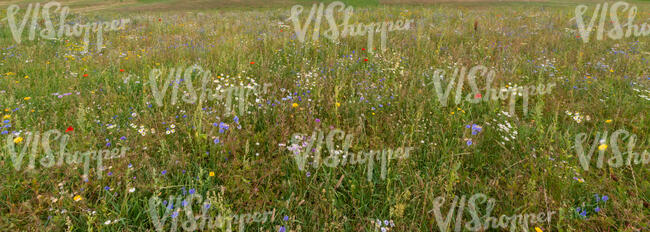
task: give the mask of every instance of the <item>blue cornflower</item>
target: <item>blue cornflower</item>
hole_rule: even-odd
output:
[[[0,133],[2,134],[8,134],[8,132],[9,131],[5,130]]]
[[[210,204],[206,204],[203,206],[207,209],[209,209],[211,205]]]
[[[119,139],[122,140],[126,140],[126,138],[127,137],[123,136]]]
[[[181,203],[181,207],[184,207],[187,203],[186,199],[185,201],[184,199]]]
[[[195,192],[195,188],[194,190],[193,188],[189,190],[189,194],[194,194]]]
[[[466,144],[468,145],[466,146],[471,146],[473,144],[472,141],[473,140],[467,140]]]
[[[164,170],[160,173],[163,175],[165,175],[167,172],[168,171]]]
[[[233,120],[238,124],[239,124],[239,119],[236,115]]]
[[[216,144],[218,144],[220,142],[219,138],[216,138],[212,141]]]
[[[278,231],[279,232],[286,232],[286,228],[283,226],[282,225]]]
[[[597,206],[594,210],[595,212],[599,212],[600,210],[599,206],[598,208]]]
[[[286,221],[290,220],[289,219],[289,217],[288,216],[284,216],[283,220]]]
[[[171,218],[176,218],[178,216],[178,212],[177,211],[173,213],[172,212]]]
[[[9,123],[11,121],[9,120],[4,120],[3,123]]]
[[[609,198],[608,199],[608,195],[607,197],[606,195],[602,197],[602,201],[606,202]]]
[[[109,186],[105,186],[104,189],[104,190],[109,191],[110,191],[110,187]]]
[[[584,209],[581,214],[580,212],[580,214],[581,216],[586,217],[587,215],[587,213]]]

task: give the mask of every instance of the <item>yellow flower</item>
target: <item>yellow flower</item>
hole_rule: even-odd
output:
[[[2,118],[4,119],[8,119],[11,118],[11,115],[6,115]],[[9,110],[4,110],[7,111]]]
[[[211,177],[215,176],[215,173],[211,171],[210,173],[209,171],[209,176]]]
[[[25,97],[24,100],[30,100],[32,98],[30,97]]]
[[[610,119],[605,121],[607,123],[611,123],[613,121]]]
[[[23,78],[28,79],[30,77],[27,75]]]
[[[606,144],[602,144],[597,148],[602,151],[603,150],[607,149],[608,145]]]
[[[613,72],[615,71],[611,69],[610,68],[610,72],[614,73]]]
[[[338,102],[335,103],[336,107],[340,107],[341,104]]]
[[[298,107],[298,104],[297,103],[293,103],[292,106],[294,108]]]
[[[78,201],[82,200],[82,197],[80,195],[76,195],[73,199],[74,201]]]
[[[18,144],[19,143],[23,141],[23,138],[22,137],[18,137],[14,139],[14,143]]]
[[[543,232],[539,227],[535,227],[535,231],[538,232]]]

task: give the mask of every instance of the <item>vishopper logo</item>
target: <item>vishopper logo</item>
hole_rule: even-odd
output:
[[[361,165],[366,164],[367,177],[368,181],[372,181],[375,163],[381,167],[380,178],[385,181],[387,173],[387,169],[392,159],[405,159],[409,157],[410,153],[414,148],[410,147],[402,147],[395,149],[372,150],[366,152],[360,151],[356,154],[348,151],[352,144],[353,134],[347,134],[343,131],[339,129],[334,129],[329,132],[326,139],[326,145],[329,152],[329,156],[321,160],[321,154],[322,144],[324,137],[324,132],[320,130],[314,131],[310,137],[303,134],[297,133],[293,134],[291,140],[291,144],[287,149],[292,152],[299,170],[304,170],[307,161],[310,156],[313,160],[311,163],[314,168],[318,168],[321,163],[326,166],[334,168],[340,165],[344,166],[348,163],[351,165]],[[336,138],[343,141],[342,150],[338,149],[341,146],[334,146],[334,140]],[[315,155],[308,155],[313,152]]]
[[[381,50],[386,51],[387,32],[403,30],[409,30],[414,20],[410,19],[404,21],[400,20],[393,22],[386,21],[367,24],[359,23],[355,25],[350,23],[350,19],[354,12],[352,6],[345,7],[345,4],[339,1],[336,1],[329,4],[326,10],[324,7],[324,3],[314,4],[305,22],[302,25],[299,18],[305,8],[301,5],[294,5],[291,9],[291,14],[290,19],[293,23],[297,38],[300,42],[304,43],[310,24],[314,21],[315,23],[312,35],[312,40],[317,41],[320,35],[320,27],[324,15],[329,25],[329,29],[324,32],[323,36],[335,43],[339,41],[339,37],[344,38],[351,36],[368,36],[367,44],[369,52],[373,52],[373,46],[375,33],[381,33]],[[338,25],[335,18],[335,12],[340,12],[344,12],[344,16],[342,24]],[[343,29],[340,33],[339,26]]]
[[[516,96],[522,96],[523,113],[525,116],[528,112],[528,107],[529,97],[535,95],[544,95],[551,92],[553,87],[557,85],[554,83],[550,83],[546,86],[542,84],[519,87],[518,86],[505,88],[494,89],[492,85],[496,76],[495,71],[481,65],[477,65],[468,70],[466,67],[456,67],[453,72],[453,75],[449,78],[445,87],[442,82],[447,71],[440,69],[436,69],[433,75],[433,80],[427,84],[423,79],[422,86],[429,86],[433,83],[439,102],[445,108],[448,104],[448,99],[455,83],[456,85],[454,104],[459,105],[463,99],[468,102],[474,104],[482,102],[492,101],[507,100],[509,96],[509,114],[514,116],[515,112]],[[475,80],[480,76],[486,77],[486,90],[484,94],[480,92]],[[462,91],[466,78],[472,91],[463,98]]]
[[[631,6],[626,2],[620,1],[611,5],[609,12],[610,20],[607,19],[608,6],[607,2],[601,4],[597,4],[586,28],[583,16],[589,7],[585,5],[578,5],[575,10],[575,19],[580,36],[585,44],[589,42],[590,36],[593,30],[594,25],[597,19],[599,19],[596,31],[596,40],[603,40],[603,34],[605,31],[605,22],[610,21],[614,26],[607,33],[608,38],[616,40],[624,37],[629,38],[634,32],[634,36],[646,36],[650,35],[650,25],[646,23],[639,25],[635,25],[634,22],[637,12],[637,6]],[[619,9],[623,12],[628,11],[626,24],[620,24],[617,12],[618,14]],[[627,27],[627,31],[624,31],[623,27]]]
[[[100,22],[84,24],[74,24],[72,26],[65,22],[69,12],[69,7],[62,7],[59,2],[52,1],[43,5],[42,10],[39,2],[35,4],[30,3],[28,6],[20,24],[19,25],[16,18],[21,6],[13,4],[7,8],[7,19],[12,33],[13,39],[19,44],[22,42],[21,38],[31,15],[31,23],[28,40],[33,41],[38,34],[41,38],[51,40],[58,38],[62,39],[64,35],[68,37],[79,37],[84,33],[84,52],[88,52],[90,32],[96,33],[96,42],[97,50],[100,51],[104,48],[103,43],[103,32],[122,30],[131,19],[114,20],[111,22]],[[59,26],[58,34],[51,19],[50,15],[60,11]],[[40,21],[44,22],[45,28],[38,33],[36,32],[37,27],[40,26],[39,22],[39,10],[43,19]]]
[[[156,230],[160,232],[165,231],[167,219],[172,218],[167,231],[176,232],[179,225],[179,220],[183,220],[181,224],[182,229],[186,231],[205,230],[224,229],[229,232],[232,232],[232,223],[238,224],[238,231],[245,231],[245,224],[251,224],[255,222],[262,224],[266,223],[270,216],[273,223],[273,211],[269,211],[260,213],[256,212],[252,214],[230,215],[223,216],[220,212],[217,217],[211,217],[209,211],[216,208],[211,205],[212,199],[208,197],[204,199],[202,195],[192,192],[196,190],[191,189],[187,197],[170,195],[168,200],[161,201],[158,196],[153,196],[149,199],[148,212],[151,220]],[[201,214],[195,215],[192,209],[195,202],[200,208]],[[164,213],[159,215],[161,205]]]
[[[246,110],[246,101],[251,93],[266,93],[268,87],[272,84],[265,84],[261,92],[259,85],[237,86],[224,87],[220,86],[214,89],[208,88],[208,83],[212,75],[211,70],[205,70],[197,65],[193,65],[184,69],[183,67],[171,68],[165,81],[159,86],[158,81],[163,74],[163,70],[159,69],[152,69],[150,73],[149,84],[156,104],[160,107],[164,106],[163,101],[167,93],[169,86],[173,86],[171,96],[171,105],[175,105],[178,100],[179,91],[181,82],[185,83],[186,88],[183,92],[181,97],[184,102],[189,104],[202,103],[209,101],[220,100],[225,100],[225,112],[231,112],[233,101],[238,101],[239,107],[239,115],[243,115]],[[198,77],[200,80],[200,88],[198,93],[194,87],[193,77]]]
[[[607,160],[607,165],[614,168],[622,167],[624,164],[631,167],[633,160],[635,165],[641,164],[646,165],[650,162],[650,155],[646,149],[641,155],[633,150],[636,146],[637,136],[623,129],[619,129],[612,133],[607,144],[608,134],[608,130],[602,133],[598,131],[587,154],[585,154],[583,143],[587,141],[587,133],[579,133],[575,138],[575,150],[578,155],[580,163],[584,170],[588,172],[595,149],[598,150],[599,155],[598,155],[596,167],[599,169],[603,168],[605,157],[605,153],[611,144],[611,149],[614,156]],[[619,139],[623,140],[627,140],[627,152],[622,153],[619,147]],[[627,159],[623,156],[627,153]]]
[[[20,171],[27,151],[31,145],[31,156],[27,168],[31,170],[36,169],[36,161],[40,152],[39,141],[46,156],[40,158],[39,162],[42,167],[49,168],[53,167],[55,164],[60,167],[65,163],[69,165],[74,165],[84,162],[84,177],[88,179],[91,159],[96,159],[96,174],[98,179],[102,179],[103,165],[103,161],[113,159],[125,157],[125,154],[129,147],[115,148],[112,151],[107,149],[101,150],[92,150],[81,153],[77,151],[73,153],[65,151],[70,136],[62,133],[58,130],[54,129],[43,133],[41,138],[41,132],[28,132],[24,133],[25,139],[19,133],[15,134],[8,134],[6,141],[6,147],[11,157],[13,165],[16,171]],[[53,140],[59,140],[59,155],[57,160],[54,153],[51,148],[50,141],[52,136],[55,136]],[[17,144],[23,144],[18,154],[15,149]]]
[[[488,198],[485,194],[477,193],[467,199],[465,195],[461,196],[460,201],[458,196],[454,196],[453,200],[449,209],[445,217],[441,211],[441,207],[445,204],[446,199],[442,196],[435,198],[433,204],[433,209],[428,212],[433,213],[439,229],[442,232],[450,231],[451,222],[455,211],[456,217],[454,227],[454,231],[459,232],[464,228],[468,231],[484,231],[491,228],[496,229],[500,229],[504,231],[509,227],[511,232],[517,231],[518,224],[523,231],[529,231],[529,222],[533,225],[537,223],[551,222],[552,215],[556,213],[555,211],[542,212],[537,214],[516,214],[511,216],[503,215],[497,218],[490,215],[494,208],[496,200],[492,198]],[[468,208],[468,212],[472,220],[464,224],[462,224],[466,203]],[[487,202],[484,216],[480,216],[480,212],[479,205]]]

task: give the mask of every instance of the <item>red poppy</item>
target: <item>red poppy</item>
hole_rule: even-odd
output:
[[[255,62],[250,62],[250,64],[255,64]]]
[[[74,130],[75,129],[71,126],[69,126],[66,130],[65,132],[68,133],[66,132],[70,132]]]
[[[121,72],[122,72],[126,71],[123,69],[118,70]]]
[[[482,95],[479,93],[478,92],[475,96],[475,98],[482,98]]]
[[[367,49],[363,48],[361,49],[364,51]]]
[[[283,32],[282,28],[280,31],[281,32]]]
[[[89,75],[88,74],[84,74],[83,77],[88,77]]]
[[[364,59],[364,62],[367,62],[368,60],[369,59]]]
[[[159,18],[159,23],[161,20],[161,18]]]

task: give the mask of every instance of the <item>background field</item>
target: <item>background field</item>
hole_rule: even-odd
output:
[[[104,33],[106,50],[83,53],[80,38],[28,41],[26,31],[21,44],[16,44],[5,20],[0,21],[0,106],[3,130],[23,132],[73,129],[67,151],[81,151],[128,146],[133,150],[124,158],[107,162],[101,181],[93,169],[87,182],[82,176],[83,165],[16,170],[6,147],[6,133],[0,136],[0,231],[155,231],[147,212],[149,198],[155,195],[164,198],[194,189],[197,194],[212,196],[213,217],[220,213],[248,213],[275,210],[273,223],[247,225],[247,231],[278,231],[283,226],[288,231],[376,231],[372,219],[394,220],[393,231],[439,231],[434,216],[429,212],[436,197],[482,193],[497,200],[493,215],[535,213],[555,210],[559,214],[549,223],[535,225],[544,231],[646,231],[650,229],[650,164],[629,167],[582,170],[573,146],[576,135],[585,131],[591,144],[597,132],[625,129],[637,135],[636,153],[648,150],[650,97],[649,36],[584,42],[577,36],[574,11],[578,3],[563,1],[525,2],[440,3],[418,0],[356,2],[353,21],[366,23],[402,19],[415,19],[415,29],[388,33],[389,51],[369,54],[365,36],[342,39],[337,45],[326,39],[301,43],[296,39],[292,24],[287,20],[291,6],[298,3],[308,6],[307,1],[279,0],[60,1],[74,10],[68,22],[88,22],[126,18],[133,20],[126,30]],[[408,159],[391,163],[386,181],[375,170],[373,182],[367,181],[364,169],[358,166],[299,170],[287,146],[293,133],[311,134],[317,127],[326,132],[335,127],[354,135],[353,152],[411,146],[416,148]],[[506,101],[440,106],[433,85],[422,85],[439,68],[451,73],[454,67],[484,65],[497,71],[496,86],[557,83],[557,87],[548,95],[531,97],[528,115],[522,116],[521,99],[517,103],[517,116],[508,117]],[[247,114],[226,113],[221,102],[171,105],[168,95],[162,108],[155,105],[148,82],[150,70],[186,67],[196,64],[213,72],[213,86],[272,84],[271,92],[248,97]],[[636,23],[650,23],[650,3],[628,0],[639,8]],[[28,1],[0,2],[0,18],[5,18],[8,4],[19,3],[23,12]],[[466,125],[481,125],[482,131],[474,136]],[[222,122],[231,125],[223,134],[215,124]],[[609,196],[608,202],[596,202],[594,194]],[[588,211],[586,218],[575,211],[579,207]],[[479,79],[478,86],[485,93],[485,80]],[[586,117],[579,121],[573,119],[576,112]],[[589,17],[596,3],[589,1]],[[462,96],[472,92],[466,84]]]

